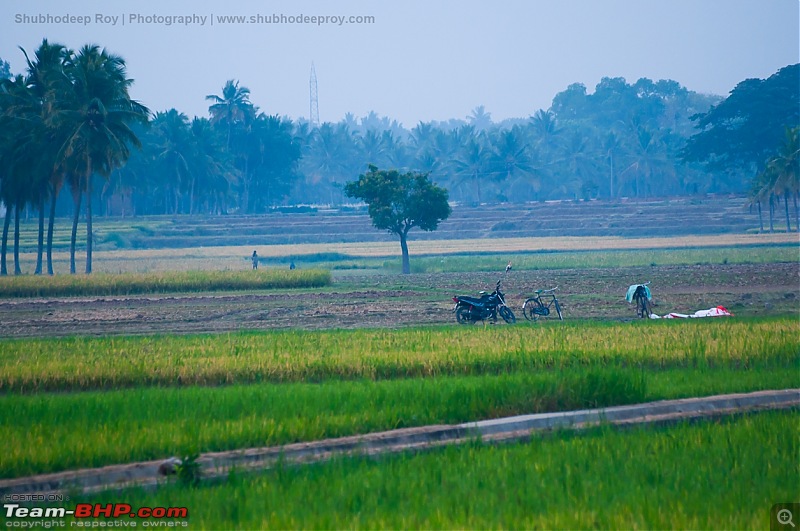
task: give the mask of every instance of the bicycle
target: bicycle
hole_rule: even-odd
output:
[[[629,302],[634,302],[636,306],[637,317],[642,318],[648,318],[652,312],[652,305],[651,301],[652,297],[650,290],[647,286],[651,283],[649,281],[645,283],[629,286],[629,292],[633,290],[632,296],[629,300]]]
[[[546,290],[536,290],[534,296],[525,300],[523,307],[523,313],[526,319],[530,321],[536,321],[541,317],[546,317],[551,315],[551,307],[554,307],[558,319],[563,321],[563,316],[560,304],[554,293],[558,288],[558,285],[554,288]],[[542,297],[551,297],[548,299],[543,300]]]

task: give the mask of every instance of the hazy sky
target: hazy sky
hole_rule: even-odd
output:
[[[726,95],[741,79],[767,77],[784,65],[798,63],[800,15],[798,0],[471,0],[336,1],[162,0],[115,1],[103,0],[1,0],[0,5],[0,58],[9,61],[15,74],[25,69],[19,45],[32,52],[44,38],[76,48],[87,43],[97,43],[126,58],[130,77],[135,79],[132,96],[155,111],[174,107],[190,116],[207,114],[206,94],[219,94],[226,79],[237,79],[251,90],[251,100],[268,114],[309,117],[309,71],[313,60],[318,78],[320,120],[337,122],[349,111],[360,117],[372,110],[413,127],[419,121],[465,118],[477,105],[484,105],[495,121],[511,117],[524,117],[550,105],[554,95],[576,81],[585,84],[590,92],[602,77],[673,79],[694,91]],[[346,23],[259,23],[256,17],[345,16]],[[256,23],[221,23],[218,16],[243,15]],[[166,16],[196,16],[192,24],[167,23]],[[48,22],[46,17],[89,16],[87,21]],[[348,23],[351,16],[374,17],[374,23]],[[98,22],[97,15],[116,19],[116,24]]]

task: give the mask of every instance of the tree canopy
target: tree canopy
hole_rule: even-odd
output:
[[[428,178],[428,174],[416,172],[401,173],[397,170],[379,170],[375,165],[369,165],[369,171],[359,176],[359,180],[346,183],[345,192],[347,196],[359,199],[367,203],[370,217],[376,228],[398,235],[401,243],[403,274],[409,274],[410,270],[407,242],[407,234],[414,226],[426,231],[434,231],[441,221],[447,219],[452,211],[448,203],[448,191],[432,183]]]
[[[778,148],[784,139],[785,129],[797,126],[800,122],[800,63],[782,68],[767,79],[748,79],[737,84],[728,97],[705,113],[693,116],[699,131],[689,138],[682,153],[684,160],[703,162],[709,170],[762,170],[766,165],[767,160]]]

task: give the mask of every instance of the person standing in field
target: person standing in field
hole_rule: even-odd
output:
[[[259,258],[256,250],[254,250],[251,257],[252,261],[252,266],[253,270],[257,270],[258,268],[258,264]]]

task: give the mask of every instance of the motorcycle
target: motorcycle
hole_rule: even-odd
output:
[[[513,312],[505,303],[505,297],[500,288],[501,282],[499,279],[493,293],[489,294],[482,292],[480,297],[462,296],[454,296],[452,300],[455,304],[453,310],[456,315],[457,322],[461,324],[467,324],[488,319],[496,323],[498,313],[506,323],[512,324],[516,322],[516,318]]]

